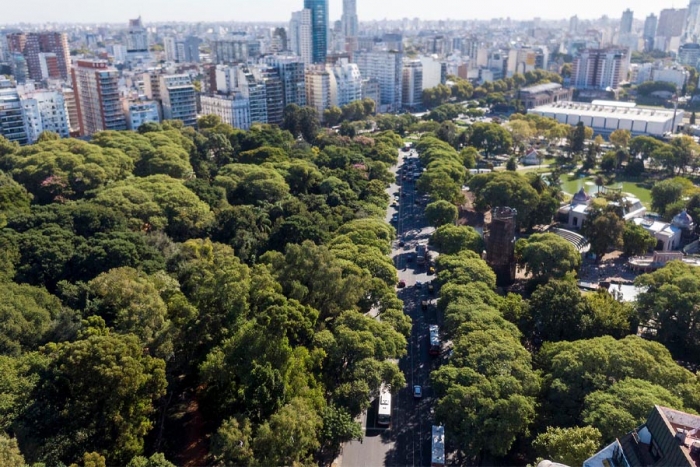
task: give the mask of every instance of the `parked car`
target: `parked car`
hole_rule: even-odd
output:
[[[421,303],[421,307],[422,311],[427,311],[428,307],[428,301],[426,300],[422,300]]]
[[[402,279],[398,281],[397,287],[400,288],[404,288],[406,287],[406,283],[405,280]]]
[[[428,284],[428,292],[431,294],[435,293],[434,292],[434,286],[431,281],[431,283]]]

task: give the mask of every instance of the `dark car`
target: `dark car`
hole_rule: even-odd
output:
[[[397,287],[400,288],[404,288],[406,287],[406,283],[405,280],[402,279],[398,281]]]
[[[421,303],[421,307],[422,311],[427,311],[428,307],[428,301],[426,300],[422,300]]]
[[[428,292],[431,294],[435,293],[434,292],[434,286],[431,281],[431,283],[429,283],[428,288]]]

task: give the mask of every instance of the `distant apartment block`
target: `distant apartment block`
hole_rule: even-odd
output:
[[[626,80],[629,64],[629,54],[626,49],[614,48],[607,49],[585,49],[580,51],[574,58],[572,70],[571,85],[580,89],[594,89],[605,90],[609,88],[613,90],[620,88],[620,83]]]
[[[91,135],[99,131],[110,130],[126,130],[126,120],[121,103],[118,86],[119,72],[114,68],[110,67],[106,61],[96,60],[78,60],[72,68],[72,79],[76,100],[80,131],[80,135],[84,136]]]
[[[395,51],[373,51],[369,52],[358,52],[354,58],[364,78],[371,78],[375,79],[379,82],[381,97],[381,101],[378,110],[382,112],[394,112],[398,111],[402,108],[403,100],[402,92],[403,66],[403,54]]]
[[[204,95],[201,97],[202,115],[215,115],[219,117],[222,122],[243,130],[247,130],[251,127],[250,105],[250,101],[237,91],[228,95]]]
[[[46,78],[69,79],[70,59],[67,35],[64,33],[46,32],[38,33],[15,33],[7,36],[8,49],[10,53],[18,53],[23,55],[26,61],[29,79],[39,81]],[[42,72],[42,54],[55,54],[55,62],[50,58],[51,65],[46,65],[46,56],[44,56],[45,71],[48,76],[44,76]]]
[[[403,108],[415,109],[421,106],[422,101],[423,79],[423,68],[420,60],[412,60],[404,64],[402,72],[402,90]]]
[[[337,105],[337,85],[334,73],[327,70],[325,66],[319,66],[306,71],[306,87],[307,105],[316,109],[319,117],[323,116],[324,110]]]
[[[260,42],[251,40],[239,39],[225,39],[212,42],[212,52],[215,63],[220,64],[227,64],[239,62],[245,62],[252,58],[258,58],[261,53]]]

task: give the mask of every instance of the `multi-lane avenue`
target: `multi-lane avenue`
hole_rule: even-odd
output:
[[[398,278],[406,283],[406,287],[398,290],[398,294],[404,303],[404,311],[412,318],[413,324],[406,356],[398,362],[406,378],[406,388],[394,388],[392,402],[392,422],[389,428],[378,428],[376,424],[376,404],[372,405],[362,417],[361,421],[364,432],[364,440],[346,443],[337,463],[344,467],[387,466],[429,466],[431,458],[432,393],[429,377],[432,366],[436,363],[429,354],[429,324],[437,324],[434,296],[428,292],[427,283],[435,278],[427,274],[427,265],[418,265],[416,259],[416,244],[427,242],[434,229],[428,226],[424,216],[425,201],[416,191],[412,174],[420,170],[417,154],[410,152],[400,152],[400,163],[392,169],[397,181],[387,190],[392,198],[398,197],[398,205],[390,207],[387,213],[387,222],[392,222],[397,231],[397,238],[392,247],[392,257],[398,271]],[[421,385],[423,392],[421,399],[414,398],[413,389],[414,385]],[[427,311],[421,310],[421,300],[430,300]],[[396,213],[396,221],[391,220]]]

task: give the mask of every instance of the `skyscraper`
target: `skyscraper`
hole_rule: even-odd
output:
[[[313,59],[313,40],[311,10],[306,9],[292,13],[289,29],[290,48],[292,52],[301,58],[302,62],[306,65],[311,64]]]
[[[148,34],[146,28],[143,27],[141,17],[129,20],[129,27],[126,40],[127,53],[134,54],[143,54],[148,53]]]
[[[363,78],[374,78],[379,82],[380,88],[381,99],[379,111],[384,112],[395,112],[401,109],[403,102],[402,92],[403,64],[403,53],[392,50],[386,51],[376,50],[378,51],[360,52],[356,54],[355,59]]]
[[[620,34],[628,34],[632,32],[633,15],[633,11],[628,8],[623,12],[621,20],[620,29]]]
[[[700,0],[690,0],[688,7],[686,25],[684,33],[684,37],[686,41],[695,42],[700,36]]]
[[[343,0],[343,12],[341,18],[343,35],[347,38],[357,37],[359,28],[356,6],[356,0]]]
[[[162,105],[164,119],[173,120],[180,120],[187,126],[196,126],[197,102],[196,92],[189,75],[183,74],[178,75],[160,75],[160,94]]]
[[[311,10],[312,38],[312,63],[325,64],[328,48],[329,26],[329,15],[328,0],[304,0],[304,8]]]
[[[574,59],[572,68],[571,85],[580,89],[599,89],[604,90],[608,88],[617,89],[621,81],[625,80],[627,75],[629,59],[627,49],[610,48],[608,49],[585,49],[580,51]]]
[[[643,34],[644,44],[644,50],[649,53],[654,47],[654,39],[656,34],[657,22],[657,16],[652,13],[647,17],[645,21]]]
[[[72,74],[73,88],[75,92],[80,131],[81,136],[91,135],[99,131],[110,130],[127,130],[126,120],[120,100],[118,85],[119,73],[115,68],[109,67],[107,61],[95,60],[78,60],[72,68]]]
[[[579,24],[579,19],[577,15],[575,15],[570,18],[569,23],[569,33],[572,34],[576,34],[578,30]]]

